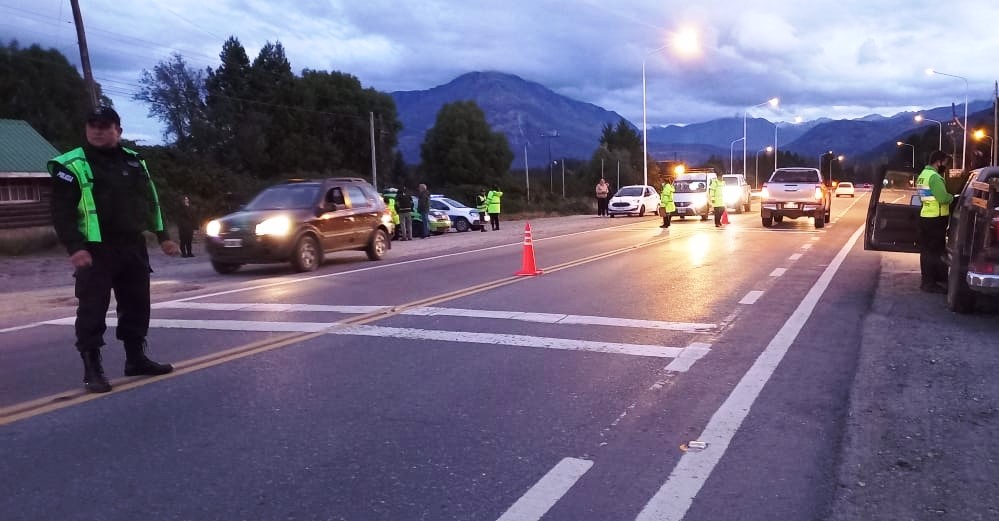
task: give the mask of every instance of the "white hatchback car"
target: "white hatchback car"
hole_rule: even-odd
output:
[[[620,188],[608,202],[608,215],[613,218],[616,215],[622,214],[644,216],[646,212],[659,214],[660,197],[659,193],[651,186],[645,185],[628,185]]]
[[[841,182],[837,185],[834,193],[836,197],[844,196],[855,197],[855,189],[854,185],[850,182]]]

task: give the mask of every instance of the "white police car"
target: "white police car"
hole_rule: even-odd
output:
[[[457,201],[440,194],[432,194],[430,203],[432,209],[439,210],[446,213],[448,215],[455,230],[459,232],[482,229],[484,225],[478,211],[474,208],[469,207]]]

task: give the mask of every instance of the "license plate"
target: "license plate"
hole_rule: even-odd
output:
[[[234,239],[224,239],[223,244],[224,247],[229,248],[238,247],[242,247],[242,238],[236,238]]]
[[[793,209],[797,208],[797,204],[793,203],[785,203],[783,206],[783,208],[788,209]]]

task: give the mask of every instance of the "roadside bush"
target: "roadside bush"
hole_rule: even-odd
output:
[[[55,249],[58,245],[58,239],[52,225],[26,228],[0,230],[0,255],[16,256],[36,253]]]

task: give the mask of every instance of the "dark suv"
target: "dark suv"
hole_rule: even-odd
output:
[[[322,263],[324,253],[345,250],[364,250],[370,260],[380,260],[389,248],[392,229],[392,218],[382,199],[367,181],[357,178],[330,178],[322,180],[294,180],[266,188],[238,211],[210,222],[206,228],[207,246],[213,268],[219,273],[233,273],[243,264],[258,263],[290,262],[297,272],[313,271]]]

